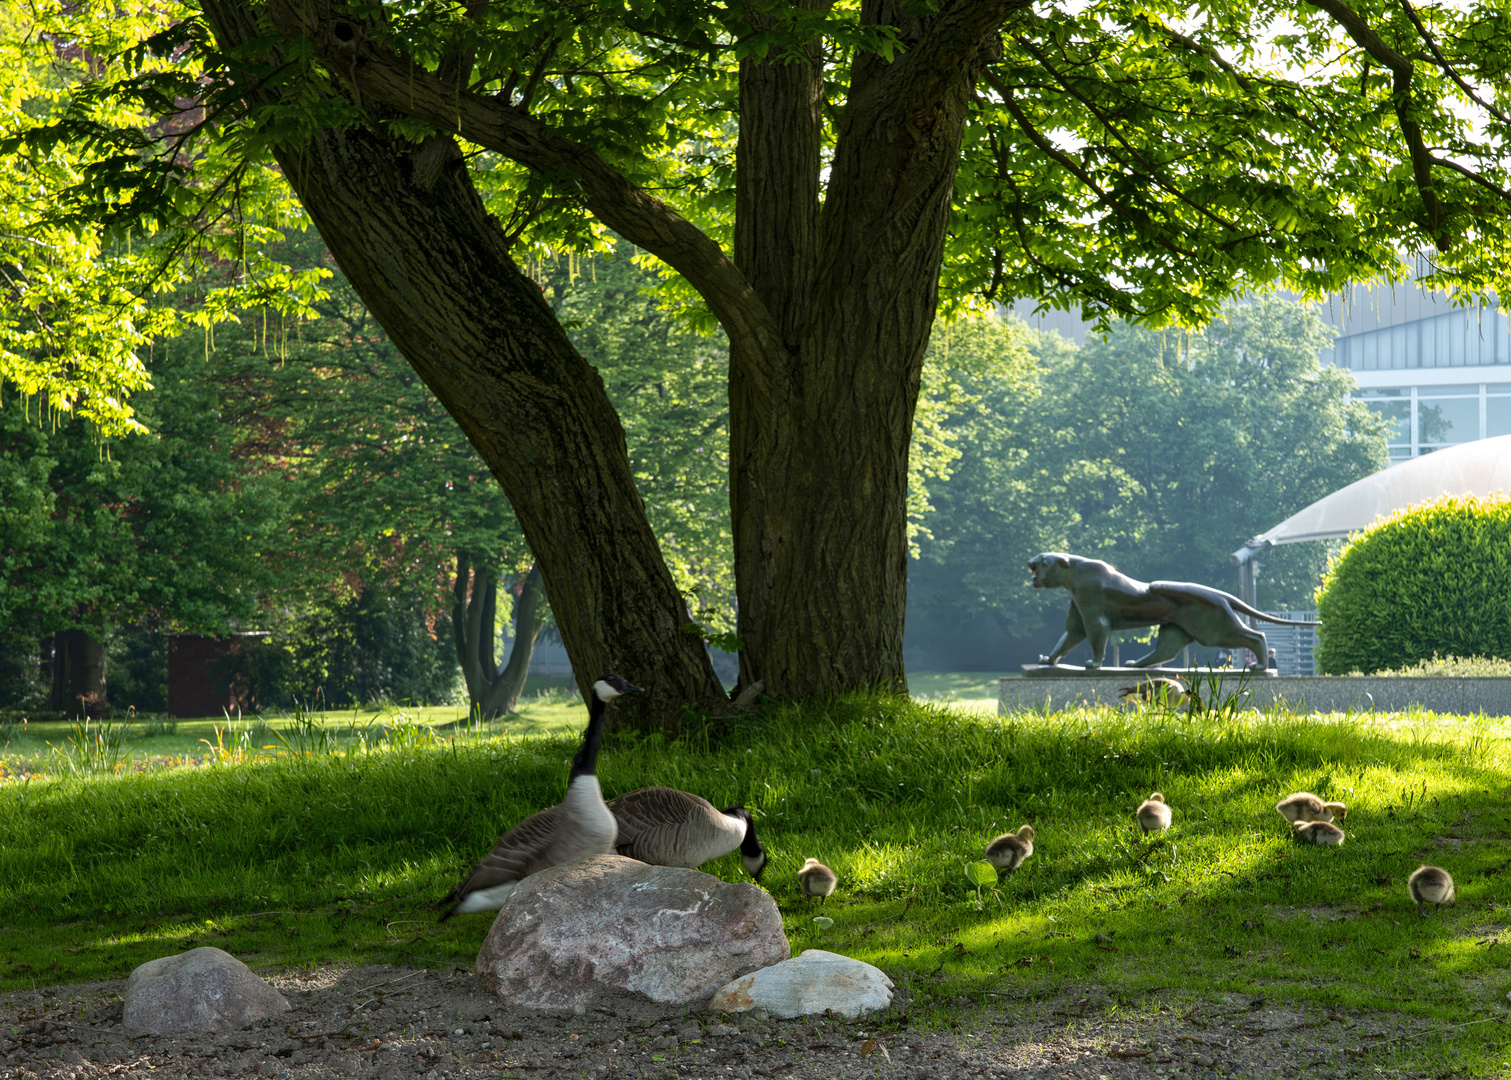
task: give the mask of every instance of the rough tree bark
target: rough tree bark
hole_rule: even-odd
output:
[[[341,268],[393,341],[455,419],[505,489],[539,567],[580,686],[587,687],[603,672],[615,670],[649,691],[614,715],[619,724],[655,727],[674,721],[685,704],[716,708],[728,702],[699,639],[685,632],[686,612],[636,492],[621,425],[597,372],[572,347],[537,285],[514,264],[500,223],[487,212],[453,142],[439,168],[427,169],[428,189],[415,181],[412,144],[394,142],[378,127],[380,104],[361,101],[374,123],[337,130],[318,127],[304,141],[276,145],[273,153]],[[239,0],[209,0],[203,10],[220,43],[233,48],[265,37],[254,7]]]
[[[859,51],[820,208],[820,72],[817,43],[803,55],[742,63],[735,263],[705,234],[581,145],[560,136],[504,97],[469,92],[391,50],[377,26],[332,10],[330,0],[268,0],[272,24],[288,38],[301,35],[353,100],[420,118],[541,172],[570,178],[584,205],[610,228],[671,264],[698,290],[727,332],[731,349],[731,463],[743,684],[759,678],[777,695],[810,696],[869,685],[905,686],[902,644],[905,601],[907,457],[923,356],[932,325],[951,191],[970,94],[996,44],[996,29],[1028,0],[948,0],[921,17],[893,0],[863,0],[862,21],[896,27],[903,48],[891,61]],[[502,348],[492,333],[524,335],[512,354],[544,346],[563,371],[572,366],[564,336],[521,314],[474,309],[484,299],[527,306],[528,296],[465,272],[489,245],[445,233],[464,220],[495,236],[455,159],[437,182],[428,207],[400,178],[378,137],[364,130],[317,136],[314,148],[280,156],[334,254],[413,364],[460,421],[511,493],[531,482],[510,472],[526,459],[566,490],[596,480],[576,473],[549,430],[511,430],[499,421],[511,365],[483,362]],[[583,552],[580,544],[543,565],[551,602],[582,682],[578,649],[605,636],[583,595],[558,603],[559,574],[592,563],[595,588],[615,577],[619,550]],[[581,438],[580,455],[602,473],[592,435],[619,429],[602,414],[596,382],[585,403],[538,393],[533,402]],[[699,665],[678,659],[678,692],[687,700],[713,700]],[[537,506],[515,507],[542,562],[565,529],[530,528]],[[247,9],[217,0],[205,8],[222,39],[229,9],[241,13],[241,41],[255,36]],[[596,493],[576,492],[572,505],[602,514]],[[502,267],[507,253],[489,249],[486,262]],[[439,313],[420,319],[416,300]],[[540,381],[559,390],[570,382],[554,377]],[[625,552],[646,561],[637,539]],[[399,226],[411,211],[422,223]]]
[[[523,690],[535,644],[544,626],[541,609],[543,588],[538,564],[525,576],[515,607],[515,630],[508,660],[501,672],[495,662],[493,647],[496,631],[498,574],[490,568],[472,566],[468,554],[458,551],[452,622],[457,653],[469,693],[469,713],[489,720],[516,711]]]

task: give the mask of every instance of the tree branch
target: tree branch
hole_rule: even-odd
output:
[[[367,28],[351,18],[332,14],[327,0],[270,0],[268,10],[278,31],[288,37],[305,36],[326,69],[369,100],[426,121],[541,173],[570,175],[589,210],[615,232],[667,262],[696,288],[731,336],[746,336],[760,344],[759,355],[751,358],[757,377],[771,385],[782,376],[762,359],[779,355],[784,349],[775,322],[738,269],[713,240],[671,208],[636,185],[591,150],[567,138],[551,134],[541,121],[495,98],[461,91],[374,41]]]
[[[1426,228],[1438,250],[1446,252],[1452,248],[1452,237],[1445,229],[1445,213],[1437,194],[1431,172],[1434,159],[1424,141],[1420,125],[1416,119],[1411,84],[1414,72],[1413,62],[1385,42],[1362,17],[1341,0],[1306,0],[1309,4],[1329,14],[1369,56],[1393,73],[1392,97],[1400,128],[1408,147],[1415,183],[1422,198],[1427,217]]]
[[[1404,10],[1440,67],[1463,91],[1469,98],[1503,123],[1511,124],[1511,118],[1480,97],[1459,74],[1449,61],[1444,57],[1431,33],[1426,28],[1409,0],[1401,0]]]

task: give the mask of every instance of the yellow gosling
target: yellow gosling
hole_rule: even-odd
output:
[[[1419,915],[1425,917],[1424,904],[1431,903],[1435,905],[1435,909],[1445,903],[1453,907],[1456,903],[1456,893],[1455,886],[1450,874],[1442,868],[1425,864],[1418,867],[1408,878],[1408,890],[1411,897],[1418,905]]]
[[[1136,820],[1144,834],[1154,831],[1165,831],[1170,827],[1173,813],[1171,808],[1166,804],[1164,795],[1156,791],[1138,807],[1135,814]]]
[[[1323,846],[1340,846],[1344,843],[1345,835],[1343,830],[1330,822],[1322,821],[1312,821],[1308,822],[1292,822],[1293,833],[1298,840]]]
[[[1025,824],[1016,831],[1003,834],[992,841],[986,848],[985,859],[1000,872],[1009,872],[1018,868],[1033,852],[1034,828]]]
[[[1344,803],[1338,802],[1325,802],[1312,794],[1303,792],[1289,795],[1276,804],[1276,810],[1290,822],[1344,820],[1348,811]]]
[[[837,876],[834,871],[814,858],[808,858],[798,873],[798,877],[803,893],[811,899],[815,897],[820,898],[821,905],[834,890],[837,884]]]

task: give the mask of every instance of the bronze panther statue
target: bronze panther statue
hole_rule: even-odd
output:
[[[1193,583],[1159,581],[1145,584],[1120,573],[1110,563],[1059,553],[1043,553],[1028,561],[1035,588],[1066,587],[1072,599],[1064,633],[1049,656],[1041,655],[1040,664],[1052,664],[1089,637],[1092,658],[1085,664],[1089,670],[1102,667],[1109,634],[1113,631],[1150,626],[1160,626],[1154,650],[1129,666],[1142,668],[1164,663],[1193,641],[1208,647],[1247,648],[1259,659],[1268,655],[1265,634],[1241,623],[1238,613],[1283,625],[1316,626],[1310,623],[1279,619],[1252,608],[1237,597],[1217,589]]]

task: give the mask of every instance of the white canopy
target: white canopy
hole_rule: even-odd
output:
[[[1247,543],[1246,548],[1256,552],[1272,546],[1315,540],[1346,537],[1371,525],[1374,521],[1397,510],[1447,495],[1488,495],[1511,492],[1511,434],[1462,444],[1404,461],[1325,496]]]

